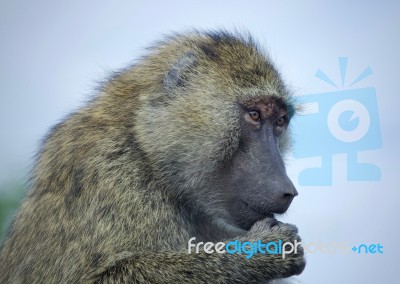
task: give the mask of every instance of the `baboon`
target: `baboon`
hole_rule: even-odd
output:
[[[287,210],[297,192],[287,175],[282,155],[290,145],[288,124],[296,109],[293,97],[270,59],[249,33],[223,31],[195,31],[168,36],[149,49],[146,55],[127,68],[115,74],[99,88],[98,95],[77,111],[52,128],[42,144],[33,171],[27,196],[9,228],[0,256],[1,283],[259,283],[300,274],[306,266],[302,248],[283,259],[280,254],[256,254],[249,260],[241,254],[188,252],[188,240],[195,236],[196,242],[243,241],[300,241],[296,226],[276,221],[274,216]]]

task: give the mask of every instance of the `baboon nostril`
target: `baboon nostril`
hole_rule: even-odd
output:
[[[293,182],[289,181],[290,182],[290,186],[289,184],[288,186],[284,191],[284,197],[287,198],[291,197],[293,198],[297,196],[298,194],[297,190],[296,189],[292,183]]]
[[[297,194],[292,193],[285,193],[283,196],[284,199],[289,199],[293,198],[298,194],[296,193]]]

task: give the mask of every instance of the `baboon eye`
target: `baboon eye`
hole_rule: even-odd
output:
[[[282,127],[280,126],[284,126],[285,122],[285,118],[283,117],[281,117],[276,120],[276,125]]]
[[[251,110],[247,112],[249,113],[249,114],[252,119],[252,120],[257,121],[261,120],[260,119],[260,115],[259,111],[255,110]]]

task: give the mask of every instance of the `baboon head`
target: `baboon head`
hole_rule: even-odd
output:
[[[150,77],[148,85],[144,84],[143,88],[152,89],[139,98],[141,105],[135,120],[135,129],[139,143],[147,157],[161,187],[190,210],[227,224],[247,230],[257,221],[273,214],[286,212],[297,192],[286,173],[282,155],[289,146],[288,124],[295,111],[291,96],[268,57],[262,52],[249,35],[233,35],[227,32],[210,33],[194,33],[187,35],[175,35],[153,50],[136,76]],[[164,66],[158,74],[154,66]]]

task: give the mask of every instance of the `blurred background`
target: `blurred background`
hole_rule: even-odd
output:
[[[399,235],[400,192],[397,175],[399,163],[399,121],[398,66],[400,62],[400,1],[271,1],[207,1],[54,1],[46,0],[28,1],[2,0],[0,4],[0,218],[1,238],[25,191],[25,184],[40,142],[51,126],[82,105],[94,94],[98,82],[106,78],[111,71],[125,67],[145,52],[144,48],[172,31],[182,31],[192,28],[209,29],[222,28],[248,29],[269,53],[293,92],[308,103],[315,103],[308,111],[315,116],[303,115],[293,122],[298,125],[293,135],[296,145],[292,154],[287,160],[288,172],[300,193],[281,220],[296,224],[305,243],[310,244],[306,270],[298,278],[305,283],[396,283],[399,251],[397,243]],[[383,246],[383,253],[359,253],[350,248],[379,243]],[[358,167],[356,160],[373,166]],[[313,172],[303,171],[310,168],[318,168]],[[347,98],[346,104],[337,104]]]

